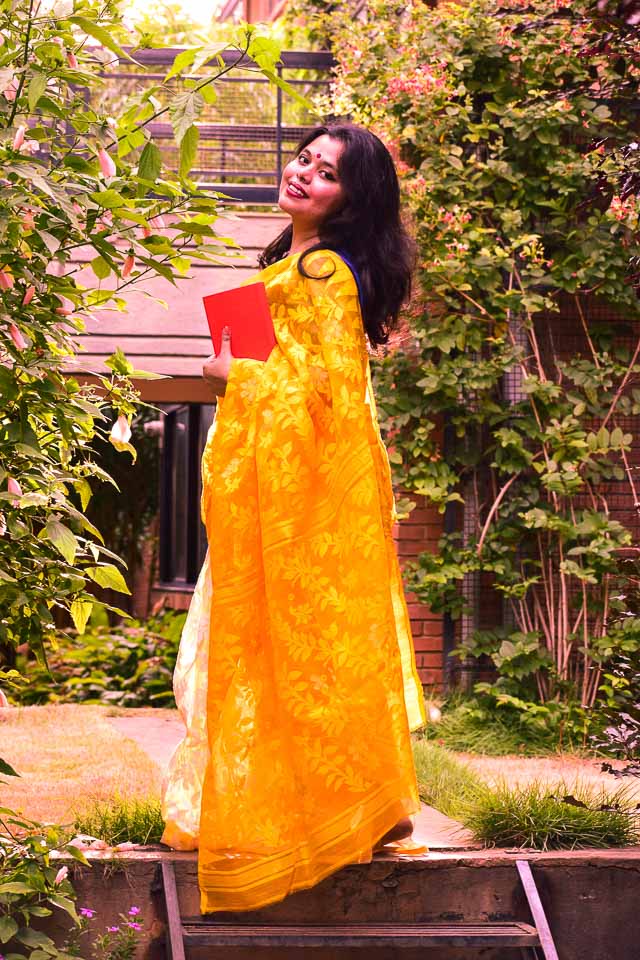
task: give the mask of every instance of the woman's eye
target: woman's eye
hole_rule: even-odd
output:
[[[301,155],[298,157],[298,161],[300,162],[307,163],[309,159],[306,155]]]

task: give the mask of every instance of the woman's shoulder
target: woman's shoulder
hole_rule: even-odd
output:
[[[290,255],[270,265],[261,272],[256,279],[262,280],[269,289],[283,286],[291,289],[299,286],[301,290],[311,284],[316,290],[316,284],[331,281],[329,286],[333,289],[337,283],[345,294],[357,293],[356,281],[352,269],[338,252],[328,247],[311,251],[305,256],[303,252]],[[299,263],[304,256],[302,264]]]
[[[342,275],[346,275],[351,273],[350,269],[344,257],[338,251],[328,248],[314,250],[304,257],[304,271],[320,278],[322,274],[331,275],[337,272]],[[301,253],[298,257],[298,261],[304,255]]]

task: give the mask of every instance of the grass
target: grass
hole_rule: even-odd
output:
[[[423,739],[414,741],[413,746],[414,759],[421,800],[448,816],[457,818],[484,787],[484,783],[480,776],[446,750],[430,741]]]
[[[161,815],[160,802],[157,798],[125,797],[116,795],[109,800],[94,801],[75,813],[73,829],[75,833],[87,834],[103,840],[113,846],[125,842],[141,844],[154,844],[160,841],[164,827],[164,823]]]
[[[59,704],[0,710],[0,740],[2,757],[14,767],[21,776],[1,778],[6,782],[0,788],[1,805],[11,808],[34,820],[69,825],[73,818],[72,810],[85,801],[108,801],[115,795],[146,798],[160,795],[161,771],[141,748],[121,734],[109,721],[108,710],[103,707]]]
[[[474,795],[460,819],[477,840],[488,846],[503,847],[528,847],[543,850],[622,847],[640,843],[640,811],[625,787],[609,793],[578,782],[571,785],[557,784],[551,793],[548,783],[534,782],[514,788],[503,782],[493,786],[486,785]]]

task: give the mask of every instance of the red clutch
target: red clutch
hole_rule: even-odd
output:
[[[215,354],[219,354],[221,346],[222,330],[227,325],[231,332],[231,348],[233,356],[266,360],[276,343],[275,334],[264,283],[259,282],[205,296],[203,301],[209,326]]]

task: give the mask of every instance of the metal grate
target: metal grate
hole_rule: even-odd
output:
[[[315,125],[317,118],[261,75],[248,59],[215,83],[216,102],[205,105],[198,122],[200,142],[191,177],[203,188],[221,192],[243,202],[276,203],[282,167],[306,130]],[[113,113],[129,98],[163,79],[180,49],[131,50],[139,66],[124,62],[103,74],[107,86],[100,91],[101,105],[104,110],[105,98]],[[277,72],[301,94],[311,100],[328,89],[334,59],[329,52],[284,52]],[[175,172],[178,165],[178,153],[173,137],[172,126],[164,119],[149,125],[153,138],[161,148],[168,168]],[[171,96],[186,90],[185,80],[202,79],[206,74],[195,74],[185,78],[177,77],[166,86]],[[238,55],[226,50],[221,56],[226,64],[232,64]]]

